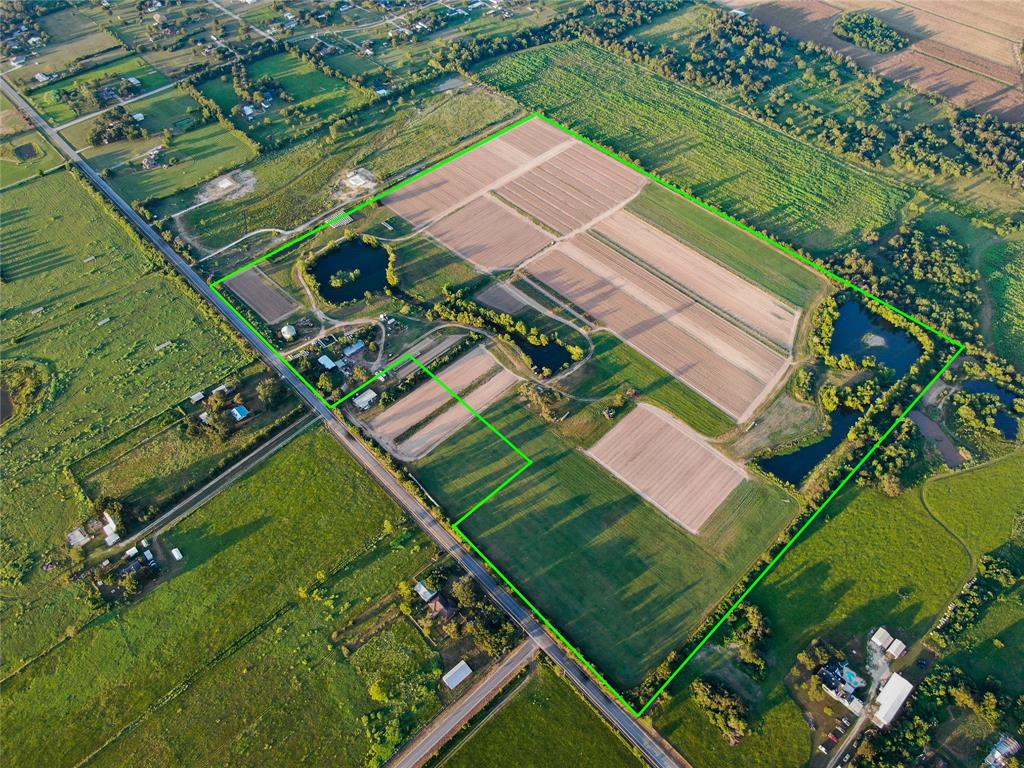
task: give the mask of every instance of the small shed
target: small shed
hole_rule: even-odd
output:
[[[907,646],[901,639],[894,639],[885,652],[887,656],[894,660],[903,656],[906,652]]]
[[[870,639],[870,643],[877,646],[883,650],[887,649],[894,639],[889,632],[883,627],[879,627]]]
[[[195,404],[203,400],[205,396],[204,392],[200,391],[201,392],[197,392],[190,396],[189,400],[191,404]]]
[[[437,592],[427,587],[422,581],[418,581],[414,586],[414,589],[421,599],[426,603],[436,596]]]
[[[183,556],[181,552],[178,548],[174,548],[170,551],[175,561],[179,561],[183,559]]]
[[[133,120],[137,122],[141,122],[146,118],[143,112],[132,113]]]
[[[462,660],[442,677],[443,682],[448,689],[453,689],[468,678],[472,672],[472,670],[465,660]]]
[[[78,527],[66,535],[69,546],[75,548],[84,546],[90,539],[90,537],[82,527]]]
[[[250,415],[250,412],[245,405],[240,405],[231,409],[231,413],[237,423],[245,419]]]
[[[318,359],[319,364],[326,370],[332,370],[336,368],[335,362],[327,355],[321,355]]]
[[[364,410],[370,407],[377,398],[377,393],[371,389],[366,389],[357,396],[353,398],[353,402],[359,409]]]

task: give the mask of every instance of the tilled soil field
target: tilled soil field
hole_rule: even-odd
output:
[[[640,404],[594,445],[587,453],[640,495],[692,534],[698,534],[702,526],[740,483],[747,478],[742,468],[726,459],[687,426],[663,411],[647,404]]]
[[[484,270],[500,270],[514,267],[552,242],[552,237],[521,215],[489,197],[477,197],[472,202],[429,227],[426,232],[451,250]]]

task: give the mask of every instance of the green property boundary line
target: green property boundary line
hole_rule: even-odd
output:
[[[784,245],[613,152],[538,112],[533,112],[485,138],[417,173],[211,283],[211,287],[228,309],[233,313],[329,408],[335,408],[401,363],[412,361],[522,458],[524,464],[454,522],[452,528],[472,551],[482,559],[543,624],[608,691],[635,717],[642,716],[794,544],[849,482],[886,439],[965,349],[965,345]],[[401,356],[356,389],[334,402],[330,402],[235,308],[218,287],[226,281],[408,185],[533,119],[540,119],[590,146],[711,213],[769,244],[784,253],[921,327],[954,347],[955,351],[951,357],[819,506],[815,510],[683,660],[668,678],[640,708],[636,709],[517,587],[460,528],[461,524],[532,465],[533,461],[496,428],[410,353]]]

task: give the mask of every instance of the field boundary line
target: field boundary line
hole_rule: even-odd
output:
[[[537,617],[543,625],[626,710],[639,719],[646,712],[779,561],[816,520],[821,513],[848,484],[894,430],[909,414],[952,364],[966,349],[966,345],[823,266],[642,167],[539,112],[535,111],[390,187],[212,282],[210,286],[225,306],[245,324],[310,390],[327,408],[336,408],[402,363],[413,362],[518,455],[525,463],[451,524],[452,529],[465,543]],[[461,528],[462,523],[533,465],[534,461],[409,352],[404,354],[347,394],[332,403],[296,369],[280,351],[232,305],[219,288],[221,284],[273,256],[317,234],[332,225],[534,119],[541,120],[609,157],[712,214],[770,245],[839,284],[882,306],[951,345],[954,351],[945,363],[818,507],[806,519],[772,559],[756,576],[663,683],[639,709],[633,706],[580,651],[487,556]]]

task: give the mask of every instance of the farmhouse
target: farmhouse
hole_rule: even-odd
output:
[[[456,688],[459,684],[467,679],[470,675],[472,670],[464,659],[442,677],[443,682],[447,688],[452,689]]]
[[[245,405],[240,405],[231,409],[231,413],[237,423],[238,422],[242,421],[250,415],[250,412]]]
[[[352,399],[353,403],[361,410],[366,410],[377,400],[377,393],[371,389],[367,389]]]
[[[863,712],[864,702],[855,696],[855,691],[866,684],[864,680],[851,669],[846,661],[832,660],[818,670],[817,675],[822,682],[823,689],[831,696],[845,706],[853,713],[858,716]]]
[[[1000,738],[986,757],[983,764],[984,766],[994,768],[1003,768],[1009,764],[1009,759],[1017,754],[1021,748],[1021,744],[1015,739],[1004,733],[1000,734]]]
[[[453,605],[442,594],[436,594],[432,599],[428,601],[427,606],[431,616],[446,622],[457,614],[457,608]]]
[[[913,689],[913,685],[899,674],[893,674],[882,687],[875,700],[875,711],[872,716],[872,722],[879,727],[887,727],[896,716]]]

